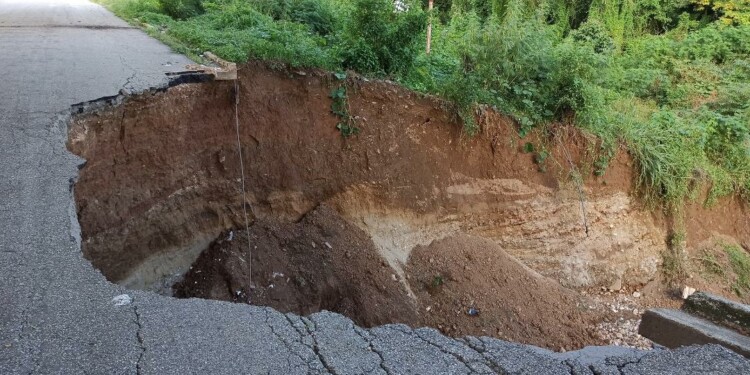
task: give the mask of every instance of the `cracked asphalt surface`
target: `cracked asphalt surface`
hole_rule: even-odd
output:
[[[129,291],[110,283],[81,256],[78,223],[70,189],[82,161],[64,148],[71,104],[166,84],[164,72],[180,70],[189,60],[123,22],[100,7],[81,0],[42,0],[0,1],[0,65],[4,69],[0,86],[0,374],[320,374],[414,374],[523,373],[546,374],[750,374],[750,362],[718,345],[646,352],[614,347],[590,348],[564,354],[488,338],[451,339],[432,329],[412,329],[398,324],[363,330],[341,315],[324,312],[304,318],[266,308],[204,300],[180,300],[138,291]],[[118,307],[113,297],[128,293],[132,302]]]

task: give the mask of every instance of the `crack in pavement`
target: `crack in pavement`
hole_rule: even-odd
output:
[[[138,73],[138,71],[128,64],[125,61],[124,57],[121,55],[119,56],[121,64],[126,68],[131,71],[131,75],[127,78],[120,91],[122,94],[124,90],[126,94],[129,91],[128,86],[132,84],[131,80],[135,79],[135,78]]]
[[[28,310],[29,310],[28,306],[29,304],[27,303],[21,312],[22,319],[18,334],[15,341],[18,343],[20,349],[23,347],[25,332],[28,325],[29,327],[29,317]],[[31,374],[36,370],[33,367],[28,373]],[[33,361],[34,357],[32,353],[28,353],[31,357]],[[32,297],[30,297],[28,303],[32,300]]]
[[[294,355],[300,359],[302,363],[308,364],[308,369],[311,369],[309,361],[304,359],[301,354],[297,352],[287,340],[281,335],[277,332],[272,323],[271,317],[272,311],[269,309],[263,309],[266,317],[266,324],[269,328],[274,336],[285,346],[290,354]],[[288,356],[286,359],[289,370],[295,367],[292,363]],[[287,320],[291,326],[298,334],[299,332],[294,326],[287,316]],[[303,346],[304,344],[300,336],[300,342]],[[280,315],[286,316],[284,313]]]
[[[469,359],[465,358],[461,354],[454,353],[422,336],[419,330],[413,331],[413,335],[429,345],[434,347],[444,354],[453,357],[457,362],[462,364],[466,369],[470,373],[479,373],[469,365]],[[481,354],[475,351],[479,355],[481,356]],[[485,365],[487,363],[481,363]]]
[[[616,364],[617,370],[620,374],[624,374],[625,367],[629,365],[636,365],[640,364],[640,363],[646,355],[645,355],[638,357],[636,360],[626,361],[620,364]]]
[[[320,351],[319,345],[314,333],[316,329],[315,323],[309,320],[305,320],[305,327],[307,332],[312,339],[313,343],[312,349],[315,355],[317,356],[321,363],[330,374],[339,375],[335,370],[327,361]],[[312,326],[312,329],[309,327]]]
[[[573,365],[567,360],[562,362],[565,366],[569,368],[569,373],[571,374],[575,374],[575,369]]]
[[[354,332],[364,340],[368,344],[368,348],[379,357],[380,361],[379,366],[387,375],[391,375],[392,373],[385,365],[385,359],[383,353],[376,349],[375,348],[371,339],[362,333],[367,331],[357,329],[357,327],[354,327]],[[368,335],[371,335],[377,338],[377,335],[372,332],[367,332]]]
[[[35,299],[41,297],[37,294],[33,295],[30,295],[22,312],[23,319],[21,325],[18,337],[19,346],[23,347],[23,341],[27,341],[28,347],[24,352],[28,357],[27,360],[30,359],[31,363],[31,369],[27,374],[33,374],[37,372],[42,365],[40,357],[42,351],[40,342],[33,346],[31,343],[30,335],[26,335],[27,327],[35,330],[39,328],[30,323],[30,313],[29,315],[30,306],[34,305]],[[46,285],[43,288],[45,295],[48,293],[49,287],[52,281],[47,281]]]
[[[594,375],[602,375],[602,373],[596,368],[594,364],[592,364],[588,366],[588,368],[591,372]]]
[[[466,338],[457,340],[463,342],[470,348],[481,355],[486,361],[486,365],[493,371],[499,374],[506,374],[507,372],[502,368],[494,361],[487,355],[486,350],[485,344],[479,340],[474,338],[477,341],[481,344],[481,348],[480,346],[469,341],[470,338]]]
[[[136,363],[136,374],[141,375],[142,373],[142,362],[145,356],[147,348],[145,342],[143,332],[143,325],[141,320],[141,316],[138,310],[139,309],[134,298],[132,302],[133,310],[135,317],[134,321],[137,326],[136,337],[141,351],[139,355],[138,359]]]
[[[290,326],[297,332],[299,339],[299,344],[310,350],[315,356],[306,361],[309,371],[314,370],[321,371],[327,367],[319,358],[317,354],[315,354],[313,343],[309,343],[304,339],[308,338],[311,342],[315,339],[311,335],[307,333],[307,323],[314,324],[305,317],[295,315],[291,313],[285,313],[287,314],[282,314],[286,319]],[[295,324],[294,318],[299,319],[299,324]],[[315,364],[314,369],[311,363]],[[305,327],[304,329],[300,327]]]

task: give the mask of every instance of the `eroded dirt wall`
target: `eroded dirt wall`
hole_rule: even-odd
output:
[[[523,148],[527,141],[541,146],[540,135],[519,139],[510,120],[487,110],[481,115],[482,132],[474,137],[466,136],[442,102],[415,94],[386,82],[349,80],[350,110],[356,117],[361,134],[345,139],[336,128],[337,118],[331,114],[329,92],[342,83],[324,72],[271,69],[258,63],[241,68],[239,119],[250,202],[255,216],[295,221],[324,201],[368,234],[401,279],[412,248],[461,231],[489,238],[531,267],[570,286],[648,283],[657,271],[666,236],[666,228],[631,197],[633,162],[620,150],[603,177],[595,179],[589,166],[596,146],[571,129],[562,127],[545,139],[551,155],[541,168]],[[69,149],[87,160],[75,190],[84,242],[82,251],[111,280],[140,288],[172,273],[184,271],[206,245],[224,230],[242,225],[232,83],[216,83],[180,85],[163,92],[138,94],[117,107],[80,117],[71,126]],[[585,176],[585,184],[579,188],[570,174],[572,164]]]

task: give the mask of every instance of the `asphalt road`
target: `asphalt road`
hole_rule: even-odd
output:
[[[547,374],[638,373],[750,374],[750,362],[716,345],[646,352],[614,348],[593,348],[561,355],[537,348],[484,338],[449,339],[430,329],[415,330],[398,325],[362,330],[340,315],[323,312],[303,319],[264,308],[202,300],[178,300],[138,291],[129,291],[111,284],[82,257],[79,244],[79,232],[70,186],[82,161],[65,150],[65,144],[70,105],[126,91],[136,91],[166,84],[164,72],[180,69],[189,61],[95,5],[79,0],[60,1],[46,0],[0,1],[0,227],[0,374],[206,374],[385,373],[389,374],[488,373],[498,372]],[[129,298],[114,299],[125,293]]]

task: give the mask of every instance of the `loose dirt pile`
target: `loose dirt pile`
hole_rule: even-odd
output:
[[[307,214],[299,223],[285,223],[272,220],[261,220],[253,224],[250,231],[251,248],[248,248],[247,233],[243,228],[224,235],[203,252],[182,281],[174,286],[175,296],[214,299],[269,306],[281,311],[306,315],[323,310],[336,311],[349,317],[361,325],[370,326],[399,322],[413,325],[418,322],[417,313],[402,284],[392,279],[392,270],[379,255],[369,237],[361,230],[347,222],[333,210],[324,205]]]
[[[587,308],[587,303],[571,291],[525,267],[490,241],[466,235],[457,235],[415,249],[408,263],[406,281],[416,295],[412,298],[365,232],[349,223],[334,210],[322,204],[296,224],[262,220],[253,224],[250,231],[251,249],[247,245],[246,232],[240,229],[227,232],[204,251],[181,282],[174,286],[174,296],[206,298],[269,306],[281,311],[307,315],[324,309],[347,315],[358,324],[367,327],[389,323],[403,323],[412,326],[430,326],[457,337],[469,335],[502,337],[509,340],[558,349],[570,349],[601,343],[589,328],[602,317]]]
[[[417,295],[421,308],[425,312],[423,322],[456,336],[472,335],[477,336],[493,336],[512,341],[568,350],[601,343],[591,328],[603,317],[589,308],[589,303],[573,291],[562,287],[556,282],[540,275],[506,253],[494,243],[486,239],[465,235],[458,235],[434,242],[430,245],[418,247],[412,252],[407,270],[412,288]]]

